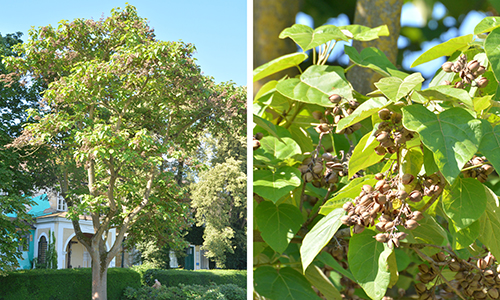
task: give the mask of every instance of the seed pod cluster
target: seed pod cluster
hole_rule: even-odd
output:
[[[436,264],[448,266],[449,270],[456,273],[453,280],[450,281],[450,284],[463,295],[472,299],[500,299],[500,266],[495,264],[495,259],[490,252],[484,257],[476,259],[470,258],[467,262],[456,257],[452,258],[441,253],[438,253],[431,257],[437,264],[430,263],[428,267],[426,264],[419,265],[419,272],[417,278],[420,282],[415,285],[415,289],[420,296],[420,299],[435,299],[428,296],[433,294],[435,290],[427,290],[426,284],[435,278],[435,272],[439,269]],[[454,290],[447,286],[443,286],[443,291],[440,296],[455,294]]]
[[[467,57],[463,54],[454,62],[446,62],[442,65],[442,69],[446,72],[454,72],[459,74],[461,80],[456,82],[453,87],[460,88],[464,89],[467,85],[476,86],[482,88],[486,87],[489,81],[484,77],[480,76],[485,73],[486,69],[485,67],[481,65],[479,61],[474,60],[467,62]],[[440,83],[443,85],[451,85],[452,83],[448,81]]]
[[[354,100],[349,100],[343,99],[340,95],[336,94],[332,94],[329,98],[331,102],[335,104],[334,108],[329,108],[324,112],[324,117],[319,115],[318,112],[313,112],[313,116],[320,121],[320,124],[315,128],[318,133],[324,132],[325,127],[324,124],[329,124],[329,128],[332,129],[334,125],[339,123],[341,119],[342,119],[353,113],[354,110],[360,105],[358,101]],[[360,129],[362,125],[360,123],[356,123],[340,131],[339,134],[351,134],[356,131]],[[331,115],[333,119],[333,125],[328,123],[327,115]]]
[[[432,196],[436,194],[441,193],[443,190],[443,185],[440,178],[437,174],[431,174],[431,175],[423,177],[421,182],[419,186],[416,188],[420,188],[425,196]]]
[[[475,156],[465,164],[464,167],[465,171],[461,171],[465,178],[471,177],[473,178],[477,178],[480,182],[484,183],[487,179],[490,174],[495,170],[492,165],[486,163],[486,157],[479,157]]]
[[[299,167],[302,175],[302,179],[307,183],[311,182],[314,186],[318,188],[328,186],[328,185],[337,183],[342,176],[346,176],[348,173],[346,167],[340,161],[337,156],[333,156],[330,152],[325,152],[322,156],[314,157],[307,157]]]
[[[393,112],[386,108],[382,108],[378,113],[379,117],[384,121],[379,124],[377,131],[375,133],[377,141],[380,143],[378,147],[375,148],[375,152],[379,155],[384,155],[388,152],[391,154],[396,152],[398,148],[405,144],[408,141],[414,138],[415,133],[410,131],[403,127],[401,123],[402,119],[402,114]]]
[[[260,141],[263,137],[263,135],[260,131],[253,136],[253,149],[254,151],[260,148],[261,144],[260,145]]]
[[[347,215],[341,218],[343,224],[349,226],[353,226],[353,233],[361,233],[366,226],[375,226],[377,230],[381,232],[374,237],[378,242],[387,243],[389,247],[399,247],[400,241],[406,237],[406,233],[398,231],[397,225],[401,225],[410,230],[417,228],[419,226],[418,221],[424,218],[422,213],[418,211],[412,211],[406,200],[411,197],[417,198],[416,193],[420,193],[420,191],[413,191],[409,194],[403,190],[398,190],[398,181],[401,180],[398,175],[389,180],[384,178],[384,175],[379,173],[374,176],[378,181],[374,186],[368,185],[364,185],[360,194],[354,200],[354,202],[347,202],[343,205],[343,209],[347,212]]]

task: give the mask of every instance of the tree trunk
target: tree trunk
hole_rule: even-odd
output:
[[[99,249],[93,253],[95,254],[97,251],[97,259],[92,259],[92,300],[107,300],[107,275],[108,263],[106,263],[106,256],[104,253],[104,257],[100,256]]]
[[[292,0],[288,1],[276,0],[255,0],[253,7],[254,28],[253,43],[253,67],[255,68],[259,66],[283,55],[293,53],[297,51],[297,47],[293,41],[288,38],[284,40],[279,39],[279,35],[282,30],[295,24],[295,18],[300,9],[301,4],[301,0]],[[254,93],[258,91],[265,82],[269,80],[282,78],[286,74],[292,74],[292,76],[297,73],[294,69],[289,69],[265,78],[259,81],[254,84]]]
[[[390,32],[389,36],[379,38],[373,41],[365,42],[354,41],[353,45],[358,52],[367,47],[374,47],[382,51],[395,66],[398,52],[397,43],[400,31],[400,22],[403,0],[357,0],[354,24],[371,27],[375,27],[386,24]],[[355,66],[347,74],[349,79],[355,90],[363,94],[367,94],[375,89],[374,83],[378,81],[382,76],[369,69]]]

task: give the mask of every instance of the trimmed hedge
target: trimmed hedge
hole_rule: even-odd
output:
[[[91,289],[92,277],[90,268],[80,268],[76,269],[62,269],[58,270],[48,269],[20,270],[22,271],[9,272],[7,277],[0,277],[0,300],[30,299],[31,300],[64,300],[68,299],[81,300],[87,300],[91,298]],[[109,268],[107,280],[107,295],[109,300],[121,299],[124,291],[126,287],[132,287],[139,288],[141,284],[140,274],[130,269],[116,268]]]
[[[163,286],[159,289],[146,286],[139,289],[131,288],[130,287],[125,290],[123,299],[130,300],[193,300],[197,299],[210,300],[246,300],[246,290],[233,284],[203,286],[197,285],[181,285],[168,287]]]
[[[177,286],[181,284],[188,285],[195,285],[208,286],[212,284],[220,285],[227,284],[234,284],[244,289],[247,289],[247,274],[246,270],[198,270],[194,271],[190,270],[179,270],[171,269],[167,270],[155,269],[149,269],[144,274],[144,283],[149,286],[154,285],[154,279],[158,279],[164,287]]]

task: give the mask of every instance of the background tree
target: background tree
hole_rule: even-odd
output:
[[[18,150],[4,147],[21,134],[22,127],[28,122],[26,109],[37,105],[42,87],[38,82],[34,81],[29,84],[22,84],[18,82],[7,85],[0,82],[0,203],[1,210],[0,221],[0,269],[0,274],[18,267],[17,259],[21,257],[20,244],[28,243],[26,235],[32,221],[31,216],[25,212],[28,205],[34,205],[29,197],[34,189],[44,185],[40,172],[45,172],[45,179],[52,178],[50,168],[42,163],[48,158],[46,149],[42,149],[31,155],[23,149]],[[12,50],[13,46],[22,42],[20,33],[0,35],[0,57],[14,56],[18,55]],[[5,65],[0,61],[0,77],[6,73]],[[47,180],[48,185],[50,180]]]
[[[183,203],[184,193],[179,190],[172,173],[166,167],[169,159],[178,158],[197,146],[200,133],[208,127],[216,128],[224,124],[223,116],[231,109],[233,102],[217,90],[214,83],[202,75],[192,56],[194,46],[180,42],[165,42],[155,40],[153,31],[137,13],[133,6],[128,5],[123,9],[113,9],[111,17],[97,21],[78,19],[71,22],[62,21],[57,29],[51,26],[41,27],[32,31],[28,42],[16,47],[19,57],[6,59],[7,65],[13,70],[4,81],[15,81],[20,76],[29,75],[48,83],[40,108],[29,113],[39,122],[27,126],[20,137],[15,140],[12,146],[30,145],[34,147],[49,145],[57,154],[59,188],[68,205],[68,216],[72,221],[77,238],[88,251],[92,259],[92,299],[106,299],[106,276],[109,263],[120,249],[126,232],[149,233],[148,222],[143,221],[154,211],[154,216],[177,235],[187,221]],[[84,214],[91,216],[94,232],[92,237],[84,236],[79,224],[79,217]],[[107,251],[106,244],[111,236],[116,229],[115,241]]]

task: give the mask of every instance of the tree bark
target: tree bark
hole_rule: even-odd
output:
[[[397,42],[400,32],[400,22],[403,0],[357,0],[354,24],[371,27],[375,27],[386,24],[390,32],[389,36],[379,38],[373,41],[365,42],[354,41],[353,45],[358,52],[367,47],[374,47],[382,51],[395,66],[398,54]],[[348,79],[351,83],[355,90],[363,94],[367,94],[375,89],[374,83],[382,77],[370,69],[354,66],[347,74]]]
[[[92,300],[107,300],[107,273],[108,265],[106,255],[102,257],[100,255],[99,245],[93,245],[97,243],[93,242],[92,245],[92,291]]]
[[[277,0],[255,0],[253,8],[254,27],[253,44],[253,67],[255,68],[259,66],[283,55],[293,53],[297,51],[297,45],[289,38],[283,40],[279,39],[279,35],[282,30],[295,24],[295,18],[300,9],[302,0],[291,0],[287,1]],[[297,73],[294,69],[289,69],[265,78],[254,83],[254,94],[258,91],[264,83],[270,80],[282,78],[285,74],[294,75]]]

